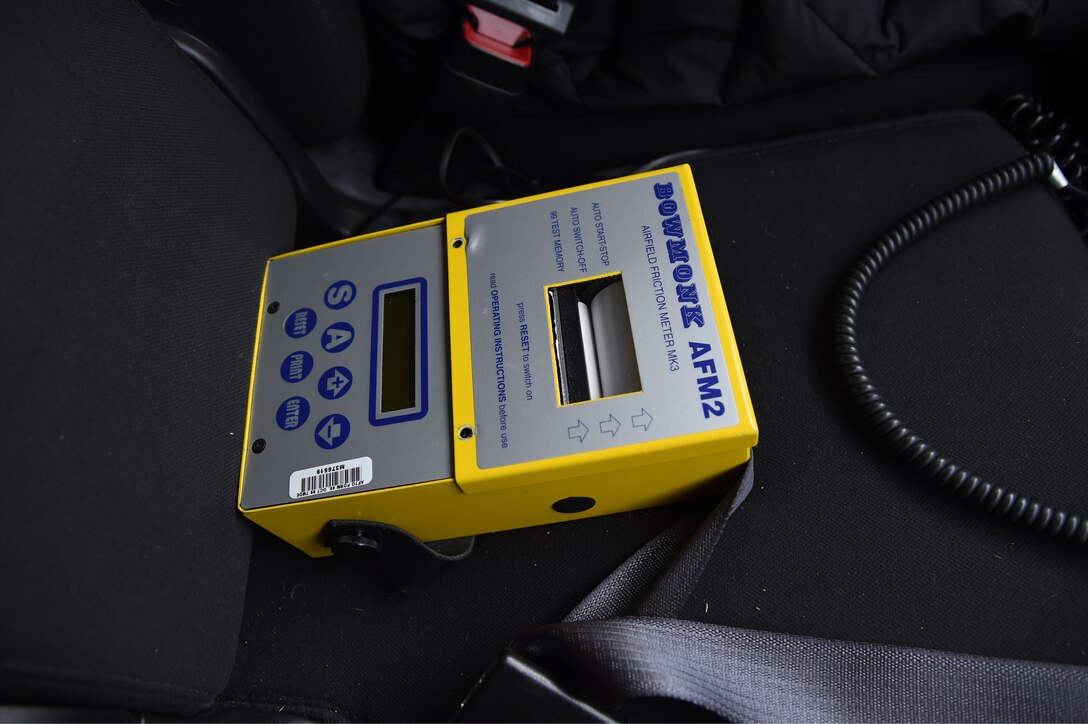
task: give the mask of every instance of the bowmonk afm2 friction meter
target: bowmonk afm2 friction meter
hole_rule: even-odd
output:
[[[756,424],[690,169],[679,167],[452,214],[442,219],[274,257],[267,264],[251,386],[239,506],[247,517],[311,555],[328,555],[321,533],[329,520],[356,520],[394,525],[427,542],[652,506],[724,490],[723,473],[746,462],[757,439]]]

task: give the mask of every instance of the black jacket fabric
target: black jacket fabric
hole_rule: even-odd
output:
[[[1088,4],[1080,0],[764,0],[592,0],[579,3],[566,34],[560,37],[537,33],[535,62],[528,97],[551,109],[619,110],[743,104],[852,77],[881,76],[987,40],[1057,49],[1088,37]],[[378,0],[368,5],[368,28],[390,64],[409,74],[424,72],[428,55],[435,59],[443,53],[445,36],[459,28],[459,4],[448,0],[427,0],[407,4],[394,0]]]
[[[1088,33],[1088,3],[1072,0],[1049,2],[1042,0],[887,0],[870,2],[833,0],[694,0],[671,2],[609,0],[579,5],[567,36],[541,45],[536,85],[539,93],[585,108],[609,109],[741,104],[851,77],[884,75],[986,39],[1000,38],[1054,47],[1071,44]]]

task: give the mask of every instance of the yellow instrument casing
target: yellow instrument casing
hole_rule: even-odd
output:
[[[725,493],[735,480],[726,474],[747,462],[759,436],[740,358],[690,167],[685,165],[454,213],[443,219],[366,235],[272,258],[266,268],[254,356],[238,502],[242,514],[311,556],[330,555],[320,534],[329,520],[373,521],[396,526],[426,542],[602,515]],[[391,295],[380,275],[387,265],[366,256],[368,248],[392,250],[410,242],[423,251],[398,255],[396,263],[412,264],[433,252],[430,271],[390,271],[390,279],[406,279],[416,301],[415,406],[401,420],[374,402],[394,396],[381,386],[405,376],[394,346]],[[561,310],[593,306],[574,298],[619,283],[611,301],[580,313],[582,340],[576,344],[577,319],[561,319]],[[373,288],[373,307],[346,318],[351,306],[338,307],[350,281],[351,305],[362,305]],[[383,479],[386,470],[416,462],[427,479],[411,480],[412,470]],[[620,384],[621,394],[585,393],[599,375],[598,385]],[[352,276],[355,257],[378,282]],[[334,399],[331,386],[347,377],[349,390]],[[351,331],[344,353],[327,345]],[[325,319],[333,320],[322,337],[312,335]],[[372,341],[366,385],[365,337]],[[326,295],[295,291],[309,285]],[[279,308],[291,315],[280,325]]]

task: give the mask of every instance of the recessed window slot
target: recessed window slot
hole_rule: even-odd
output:
[[[553,286],[547,289],[554,339],[554,350],[561,404],[569,404],[642,391],[623,282],[620,273],[593,279]]]

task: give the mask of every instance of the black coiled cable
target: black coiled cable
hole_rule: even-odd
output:
[[[1036,500],[986,480],[934,448],[908,426],[884,399],[863,362],[859,343],[860,309],[866,293],[877,276],[894,258],[935,227],[998,196],[1024,187],[1049,177],[1054,169],[1054,159],[1046,153],[1035,153],[996,168],[934,199],[893,226],[859,256],[844,276],[835,294],[831,318],[833,341],[839,375],[864,422],[896,456],[924,478],[974,506],[1045,536],[1078,545],[1088,543],[1088,518]]]
[[[999,105],[998,115],[1003,124],[1031,151],[1048,153],[1061,168],[1070,183],[1075,186],[1083,186],[1088,179],[1088,143],[1076,136],[1071,123],[1029,95],[1018,93],[1004,99]]]
[[[1027,94],[1019,93],[1007,97],[998,104],[995,114],[998,119],[1029,151],[1046,153],[1052,157],[1069,182],[1069,186],[1058,192],[1081,236],[1088,239],[1088,196],[1082,190],[1088,182],[1088,142],[1077,135],[1072,123]]]

